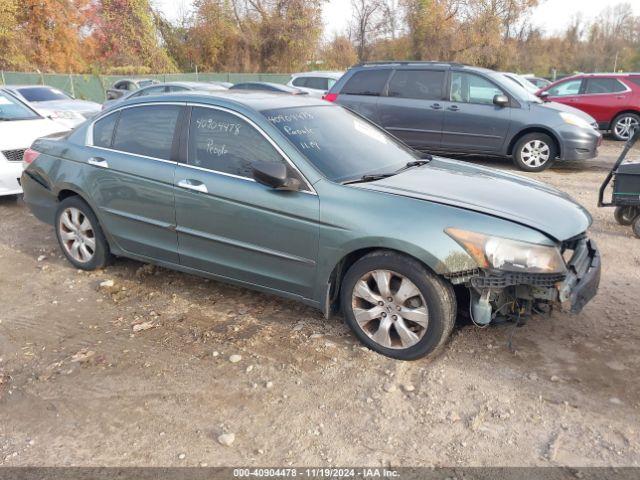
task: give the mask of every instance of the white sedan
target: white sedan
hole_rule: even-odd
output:
[[[56,133],[61,133],[68,129],[53,121],[44,117],[9,93],[0,89],[0,196],[21,194],[22,190],[19,180],[22,173],[24,152],[37,138]]]

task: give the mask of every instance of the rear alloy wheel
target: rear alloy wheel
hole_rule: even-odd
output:
[[[554,142],[548,135],[540,133],[532,133],[524,136],[516,143],[513,155],[515,164],[523,171],[536,172],[542,171],[550,167],[553,163],[558,153]]]
[[[413,360],[431,353],[444,343],[453,328],[456,306],[452,287],[430,272],[417,261],[396,253],[381,251],[367,255],[354,264],[346,274],[341,291],[341,299],[346,321],[358,338],[370,348],[386,356],[404,360]]]
[[[66,258],[77,268],[85,270],[93,270],[104,267],[111,259],[108,245],[95,215],[89,206],[80,197],[74,196],[66,199],[61,202],[56,213],[56,234],[62,250]]]
[[[634,219],[640,214],[640,210],[636,207],[632,206],[620,206],[615,208],[614,215],[615,219],[618,224],[625,226],[631,225]]]
[[[633,113],[624,113],[614,119],[611,131],[614,138],[619,141],[628,141],[633,131],[640,126],[640,116]]]
[[[633,222],[632,227],[633,232],[637,238],[640,238],[640,216],[637,216]]]

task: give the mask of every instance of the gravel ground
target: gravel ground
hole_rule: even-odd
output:
[[[329,465],[416,466],[640,466],[640,384],[638,380],[640,325],[637,297],[640,274],[640,240],[614,222],[612,209],[596,209],[597,189],[622,144],[606,142],[598,159],[555,168],[534,176],[569,192],[593,213],[592,234],[601,249],[604,269],[600,293],[578,317],[555,313],[549,318],[533,318],[522,329],[507,325],[480,329],[460,320],[444,353],[435,359],[409,363],[390,360],[363,349],[338,318],[325,321],[319,312],[290,301],[122,259],[104,271],[89,273],[73,270],[59,252],[52,229],[31,216],[21,201],[0,198],[0,466],[81,466],[325,466]],[[512,170],[508,161],[472,159],[485,165]]]

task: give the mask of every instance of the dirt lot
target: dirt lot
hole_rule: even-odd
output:
[[[592,212],[595,221],[591,233],[601,247],[604,269],[600,293],[579,317],[556,313],[550,318],[533,318],[525,327],[514,330],[512,325],[479,329],[461,321],[443,355],[434,360],[406,363],[390,360],[363,349],[337,317],[327,322],[319,312],[286,300],[121,259],[105,271],[86,273],[73,270],[58,251],[52,229],[31,216],[21,201],[0,200],[0,465],[162,466],[233,465],[285,466],[290,465],[533,466],[556,465],[587,466],[613,465],[640,466],[640,323],[638,301],[640,278],[640,241],[613,220],[613,210],[596,208],[596,190],[622,144],[607,142],[597,160],[559,167],[535,176],[569,192]],[[481,163],[510,170],[509,162],[496,160]],[[219,435],[226,433],[236,436],[230,445],[220,444]],[[114,287],[100,287],[100,282],[113,280]],[[507,347],[512,335],[513,351]]]

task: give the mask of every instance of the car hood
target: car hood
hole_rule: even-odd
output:
[[[52,111],[59,110],[65,110],[83,113],[99,112],[101,109],[101,105],[95,102],[80,100],[52,100],[54,101],[31,102],[36,108],[44,110],[44,109]]]
[[[434,158],[430,163],[375,182],[357,184],[362,188],[420,199],[467,209],[512,221],[535,229],[559,241],[563,241],[585,232],[592,222],[591,215],[568,195],[544,183],[523,177],[448,159]]]
[[[573,107],[558,102],[550,101],[540,103],[531,103],[537,108],[548,109],[553,110],[559,112],[566,112],[571,113],[578,116],[586,121],[591,124],[596,123],[596,120],[591,116],[583,111]]]
[[[0,122],[0,150],[5,150],[26,149],[33,143],[35,139],[52,134],[68,131],[68,128],[63,127],[57,123],[48,119],[35,119],[31,120],[7,121]]]

